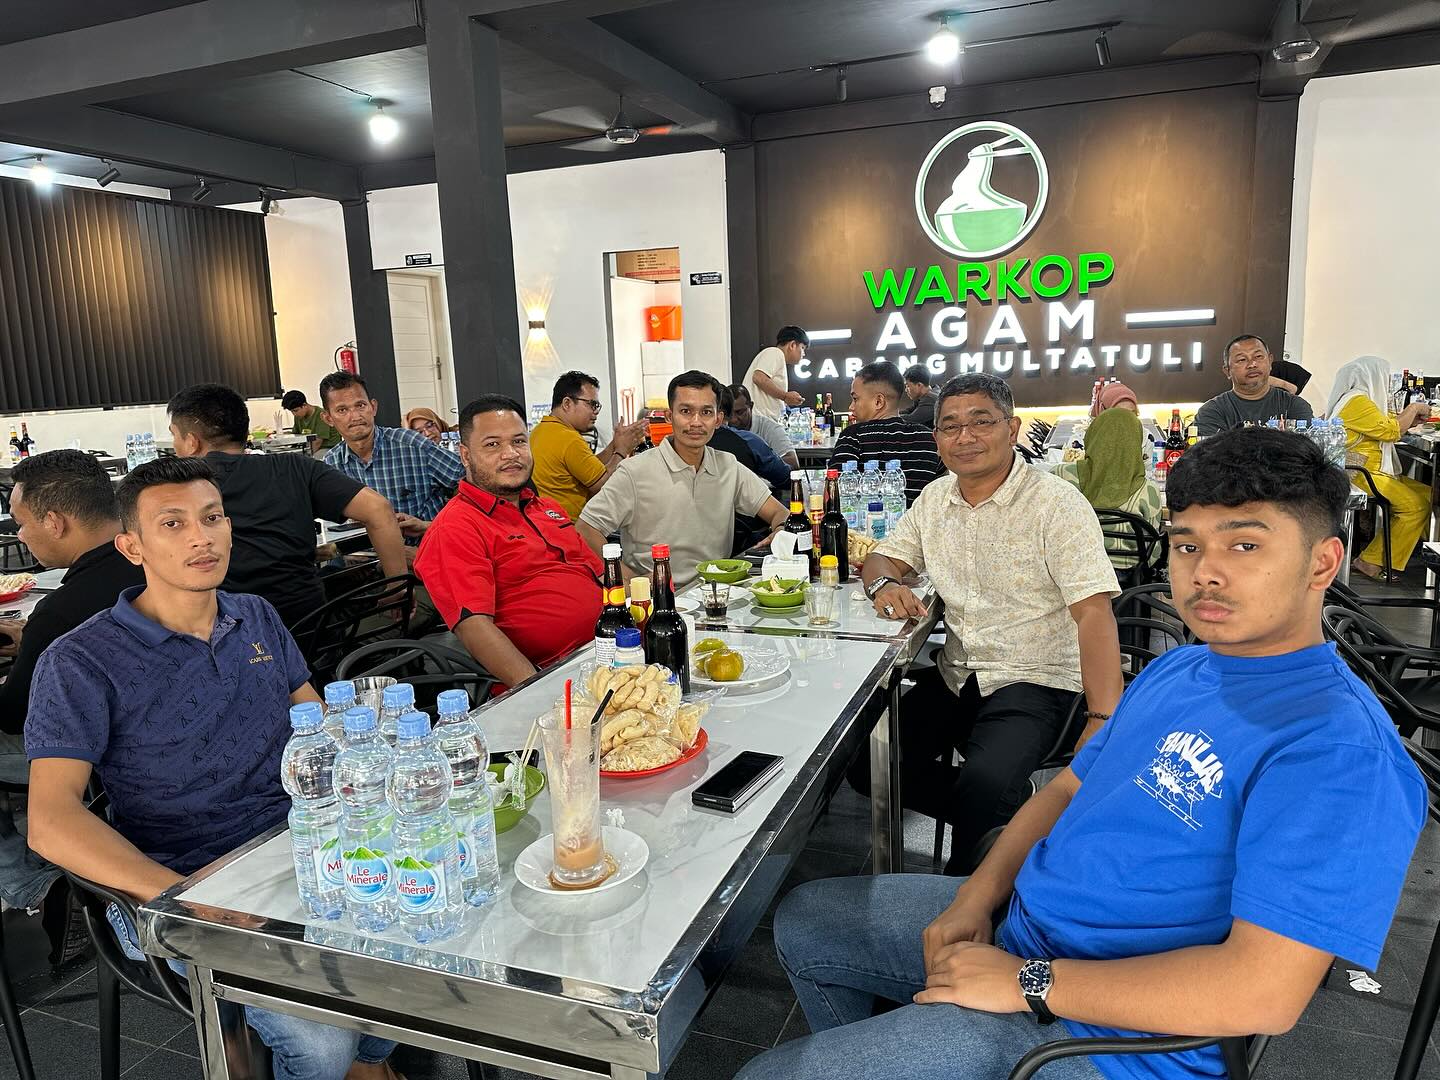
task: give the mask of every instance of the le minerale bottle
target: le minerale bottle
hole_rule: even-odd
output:
[[[395,753],[379,734],[373,709],[358,706],[347,711],[344,718],[346,744],[335,759],[333,769],[334,789],[341,806],[338,834],[344,879],[346,909],[355,927],[362,932],[378,932],[387,929],[396,919],[396,900],[392,840],[392,816],[387,796],[387,782]]]
[[[338,838],[339,806],[335,798],[333,774],[338,747],[324,727],[324,716],[319,702],[304,702],[289,709],[293,733],[282,754],[282,785],[292,802],[289,821],[296,881],[301,900],[311,918],[337,920],[344,909],[343,869]]]
[[[811,581],[818,579],[818,556],[813,543],[813,525],[805,509],[803,486],[803,475],[799,470],[791,472],[791,493],[789,507],[789,515],[783,527],[784,531],[795,534],[795,554],[803,556],[809,561],[808,577]]]
[[[460,930],[465,901],[456,824],[449,808],[454,776],[445,754],[435,745],[427,715],[413,711],[399,718],[395,752],[386,787],[393,813],[393,871],[400,926],[420,945],[446,938]]]
[[[602,667],[612,666],[615,657],[617,633],[622,629],[634,628],[635,624],[630,612],[620,566],[622,550],[619,544],[605,544],[601,550],[605,563],[602,587],[602,609],[594,630],[594,648],[595,662]]]
[[[653,545],[652,552],[654,567],[652,574],[652,589],[654,608],[645,629],[644,648],[646,663],[662,664],[676,674],[683,694],[690,691],[690,670],[687,628],[683,619],[675,609],[674,593],[671,581],[669,545]]]
[[[826,474],[824,502],[824,511],[820,526],[820,556],[836,556],[839,580],[842,584],[849,579],[848,554],[848,524],[842,509],[838,470],[830,469]]]

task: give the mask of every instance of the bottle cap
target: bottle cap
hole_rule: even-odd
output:
[[[842,463],[842,472],[858,472],[858,462],[852,460]]]
[[[401,716],[397,722],[397,737],[401,739],[413,739],[422,738],[429,734],[430,728],[430,722],[428,716],[420,712],[410,712]]]
[[[864,470],[867,472],[879,472],[880,463],[877,461],[867,461],[864,466]]]
[[[395,708],[414,703],[414,688],[406,682],[384,687],[382,698],[383,708]]]
[[[602,546],[602,556],[605,560],[618,559],[622,557],[622,547],[618,544],[607,543]]]
[[[345,734],[358,734],[375,730],[376,726],[374,710],[366,706],[358,706],[347,710],[343,718]]]
[[[833,468],[826,471],[826,479],[837,479],[839,476],[839,471]]]
[[[820,561],[821,568],[838,568],[838,557],[834,555],[822,555]]]
[[[656,544],[652,546],[652,559],[658,560],[661,559],[669,559],[670,555],[670,548],[668,544]]]
[[[437,710],[439,714],[468,713],[469,709],[469,695],[464,689],[452,689],[440,693],[437,698]]]
[[[639,647],[641,643],[641,632],[635,628],[622,628],[617,631],[616,638],[617,648],[624,648]]]
[[[790,473],[790,478],[792,481],[799,480],[803,480],[805,474],[800,470],[792,470]]]
[[[355,690],[353,682],[348,680],[342,680],[326,684],[324,694],[326,704],[336,706],[348,706],[353,704],[355,699]]]
[[[887,471],[895,471],[901,469],[901,463],[897,460],[891,460],[886,463],[885,467]]]
[[[320,728],[323,722],[323,711],[319,702],[304,702],[291,706],[289,713],[290,722],[293,729],[297,731],[306,731]]]
[[[631,602],[651,601],[651,590],[648,578],[637,577],[632,579],[629,586]]]
[[[871,501],[868,505],[868,510],[871,512],[883,512],[883,504],[879,501]]]

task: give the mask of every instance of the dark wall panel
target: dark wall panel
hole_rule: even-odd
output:
[[[0,413],[164,402],[188,384],[209,381],[226,383],[246,397],[273,396],[280,391],[264,220],[259,214],[194,207],[57,185],[45,191],[24,180],[0,179]]]

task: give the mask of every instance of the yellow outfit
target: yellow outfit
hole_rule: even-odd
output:
[[[1396,416],[1381,411],[1374,402],[1362,394],[1353,398],[1340,409],[1339,414],[1349,438],[1349,450],[1362,458],[1361,464],[1370,471],[1379,494],[1390,501],[1393,514],[1391,525],[1393,567],[1398,571],[1405,568],[1416,545],[1426,533],[1431,507],[1431,489],[1411,478],[1382,473],[1382,444],[1398,442],[1401,434]],[[1378,566],[1384,563],[1383,534],[1377,529],[1376,536],[1360,556],[1367,562]],[[1366,486],[1362,477],[1356,476],[1357,486],[1364,490]]]
[[[577,520],[590,497],[590,486],[604,476],[606,468],[577,431],[552,414],[545,416],[530,434],[530,443],[533,461],[532,485],[539,494],[555,501],[564,509],[572,521]]]

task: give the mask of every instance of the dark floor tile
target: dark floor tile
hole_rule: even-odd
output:
[[[746,1044],[696,1033],[689,1038],[666,1074],[666,1080],[732,1080],[737,1072],[748,1062],[763,1051],[759,1048]]]
[[[12,972],[12,981],[18,1006],[22,1009],[28,1008],[65,989],[75,982],[93,971],[93,960],[79,959],[57,971],[47,968],[18,979]]]
[[[773,935],[768,929],[759,929],[752,935],[726,974],[724,980],[700,1014],[694,1028],[697,1033],[719,1036],[766,1048],[775,1044],[795,1003],[794,993],[775,953]]]
[[[182,1028],[164,1044],[164,1048],[174,1052],[198,1058],[200,1053],[197,1033],[193,1023],[187,1021],[186,1025]]]
[[[121,1035],[161,1047],[178,1032],[193,1025],[192,1020],[173,1010],[165,1008],[127,991],[122,991],[120,1001]],[[34,1010],[91,1027],[98,1026],[96,973],[93,968],[78,979],[38,1003]]]
[[[32,1011],[23,1014],[22,1021],[36,1076],[42,1078],[62,1077],[66,1080],[99,1080],[99,1031],[41,1013]],[[156,1047],[121,1037],[121,1068],[123,1072],[157,1051]],[[0,1080],[14,1080],[19,1076],[7,1047],[0,1050]]]
[[[1260,1080],[1349,1080],[1353,1078],[1383,1078],[1392,1075],[1399,1057],[1400,1042],[1305,1024],[1301,1024],[1287,1034],[1272,1041],[1258,1070]],[[1440,1061],[1432,1053],[1421,1067],[1420,1080],[1440,1080]]]
[[[866,861],[867,856],[841,854],[805,849],[796,859],[770,906],[761,920],[760,926],[767,928],[773,925],[774,910],[789,890],[804,882],[832,877],[853,875],[860,872]]]
[[[122,1074],[125,1080],[204,1080],[204,1072],[198,1058],[175,1053],[165,1049],[157,1049],[150,1055]]]
[[[1328,1029],[1398,1041],[1404,1037],[1413,1003],[1413,991],[1409,980],[1394,962],[1387,963],[1382,959],[1381,967],[1370,975],[1382,986],[1378,995],[1351,989],[1348,973],[1350,965],[1339,961],[1326,986],[1316,993],[1302,1017],[1303,1023]]]
[[[776,1045],[811,1034],[808,1023],[797,1001],[782,1030]]]

